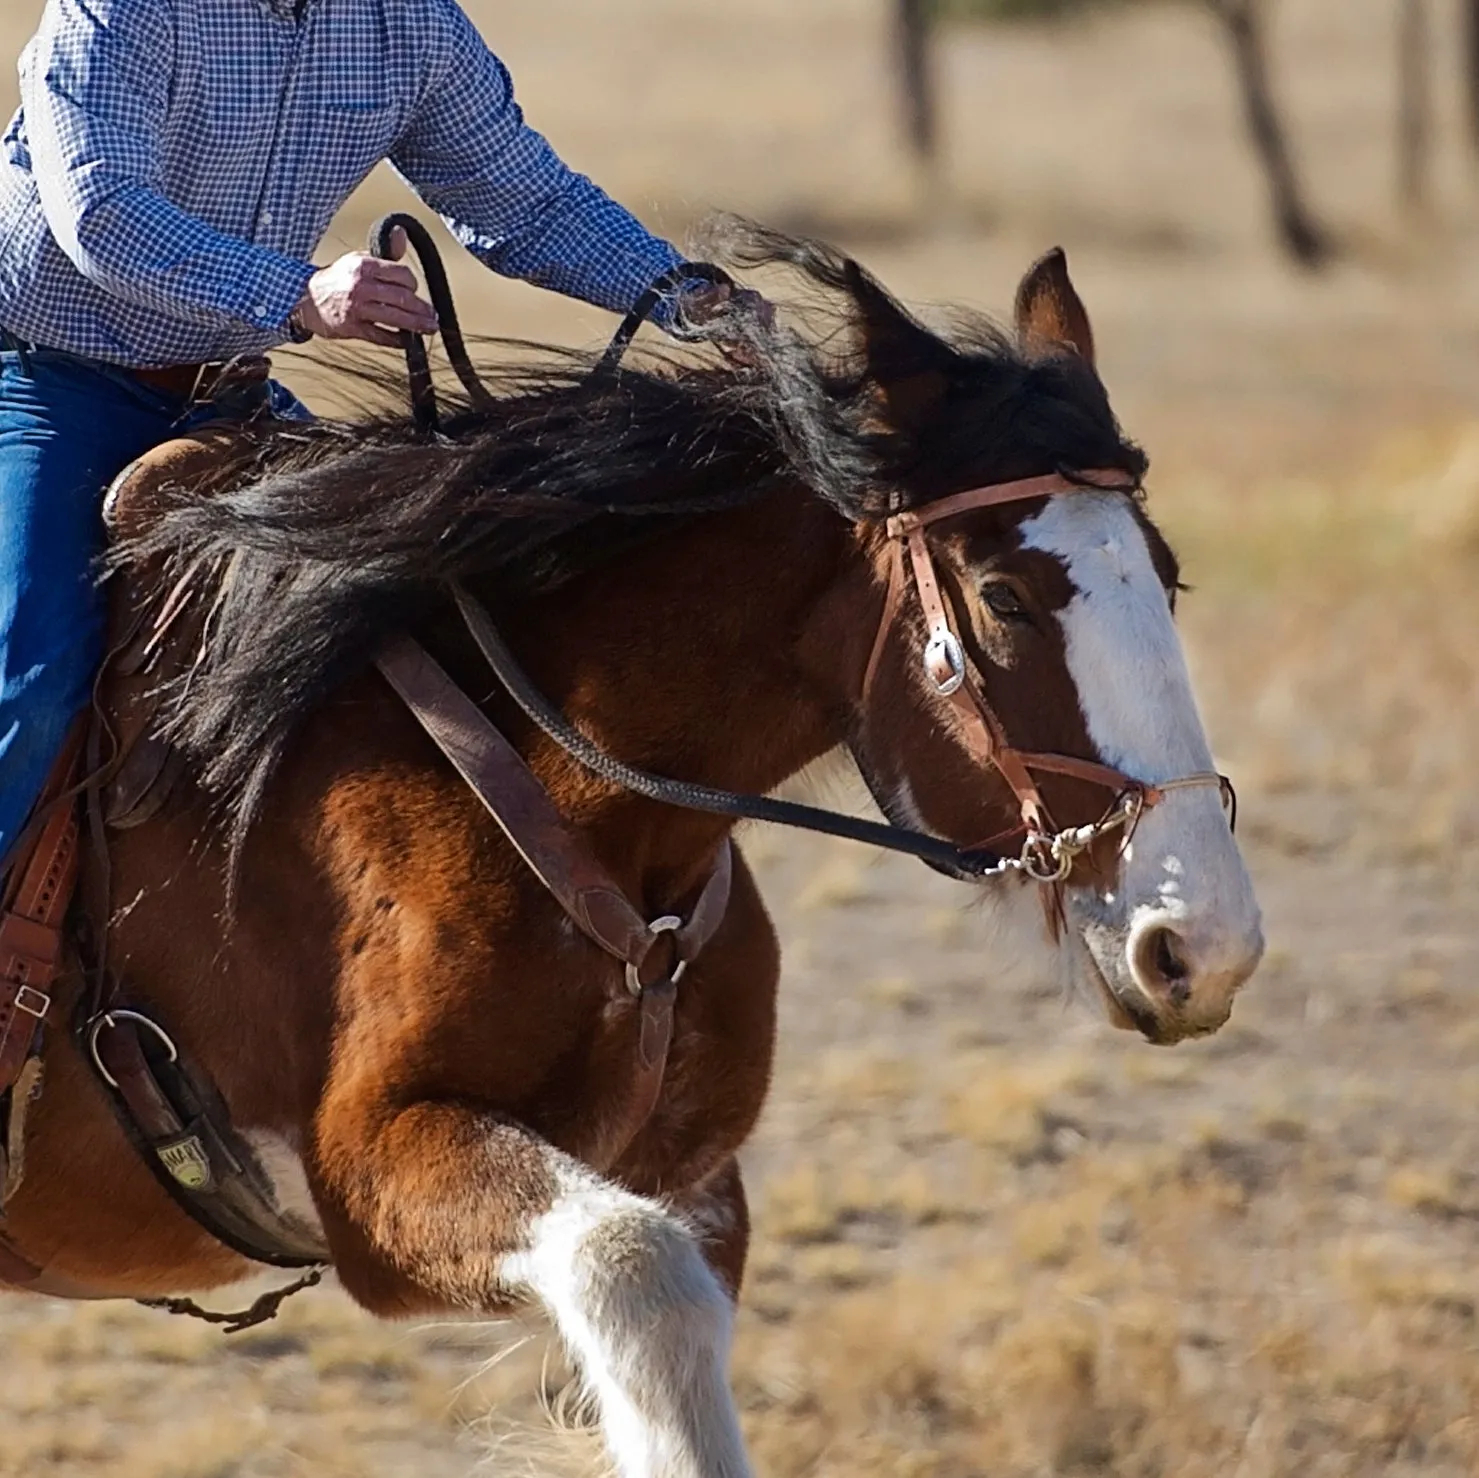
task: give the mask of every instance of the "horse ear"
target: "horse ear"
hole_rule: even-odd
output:
[[[943,398],[949,388],[949,370],[953,355],[949,347],[910,317],[862,267],[850,259],[845,265],[846,285],[858,308],[868,371],[881,392],[888,422],[894,429],[908,430],[920,425]]]
[[[1024,347],[1068,349],[1092,367],[1095,362],[1094,338],[1087,311],[1070,278],[1065,254],[1061,247],[1055,247],[1030,268],[1018,289],[1015,314],[1018,336]]]

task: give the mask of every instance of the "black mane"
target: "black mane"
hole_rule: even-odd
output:
[[[1139,482],[1146,459],[1122,437],[1096,376],[1072,356],[1029,359],[1001,333],[979,320],[960,318],[944,334],[923,330],[850,260],[823,246],[737,225],[730,228],[729,259],[742,267],[789,267],[805,293],[781,329],[742,328],[752,366],[714,368],[670,350],[601,381],[591,379],[594,356],[519,344],[485,369],[493,406],[457,405],[433,442],[400,413],[278,427],[258,433],[255,470],[239,486],[205,499],[178,493],[149,533],[120,549],[114,561],[170,588],[187,574],[210,613],[209,638],[199,663],[166,697],[167,731],[227,815],[238,847],[297,723],[336,686],[367,663],[379,641],[422,611],[448,580],[495,575],[510,591],[554,590],[676,521],[746,504],[784,488],[823,499],[851,522],[871,519],[968,485],[1058,468],[1117,467]],[[870,361],[860,323],[859,287],[931,347],[941,390],[930,417],[906,431],[879,425],[885,367]]]

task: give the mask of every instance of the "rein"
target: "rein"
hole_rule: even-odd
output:
[[[392,259],[392,240],[396,228],[404,230],[422,268],[431,302],[438,316],[438,329],[454,371],[473,404],[488,407],[493,400],[474,368],[464,340],[448,276],[435,241],[420,220],[408,213],[392,213],[377,221],[369,236],[369,252],[383,259]],[[411,405],[417,427],[430,436],[439,432],[440,420],[425,337],[409,331],[400,331],[399,336],[407,362]]]
[[[924,530],[936,523],[975,510],[1085,488],[1134,493],[1117,470],[1096,470],[1066,476],[1055,474],[973,489],[889,518],[885,529],[894,547],[884,612],[864,680],[864,702],[870,696],[889,633],[899,617],[906,586],[906,553],[930,631],[922,658],[928,682],[956,713],[971,755],[1001,774],[1017,798],[1022,824],[976,847],[962,848],[927,833],[759,795],[723,790],[655,775],[619,760],[579,731],[540,691],[508,648],[486,610],[459,584],[451,588],[460,613],[487,663],[528,719],[587,770],[634,793],[685,809],[816,832],[917,858],[960,881],[979,881],[1018,872],[1045,886],[1059,885],[1070,875],[1076,858],[1103,836],[1122,829],[1132,833],[1141,816],[1175,790],[1217,785],[1236,823],[1236,798],[1228,778],[1208,771],[1151,786],[1110,767],[1070,756],[1028,753],[1010,746],[1001,723],[968,671],[964,649],[940,586]],[[371,231],[370,251],[388,258],[395,228],[403,228],[420,261],[452,366],[472,401],[485,405],[492,400],[468,357],[447,275],[433,238],[416,217],[399,212],[381,219]],[[706,263],[682,263],[653,282],[628,312],[591,375],[592,383],[614,375],[640,328],[671,291],[687,279],[734,285],[729,273]],[[1051,773],[1096,785],[1112,793],[1110,805],[1100,820],[1086,827],[1054,830],[1033,773]],[[433,435],[440,423],[424,339],[407,331],[401,335],[408,366],[412,406],[418,426]],[[1022,833],[1025,839],[1018,856],[1000,856],[994,845]]]
[[[423,271],[430,300],[438,316],[438,330],[457,378],[473,403],[486,408],[493,400],[473,365],[468,352],[446,270],[436,243],[422,222],[409,213],[392,213],[377,221],[369,234],[369,252],[382,259],[391,260],[394,231],[403,229]],[[615,375],[638,332],[670,293],[689,281],[734,287],[734,279],[720,267],[709,263],[683,262],[668,270],[651,283],[626,315],[591,374],[593,382]],[[430,436],[439,433],[440,417],[425,338],[411,331],[399,331],[401,347],[407,361],[410,398],[414,419],[419,429]]]
[[[1018,862],[984,851],[960,848],[931,835],[766,796],[725,790],[658,776],[612,756],[573,725],[539,689],[510,650],[485,608],[461,585],[452,586],[460,614],[486,662],[528,719],[582,766],[598,776],[629,791],[666,804],[740,820],[759,821],[820,833],[916,857],[964,880],[976,880],[1016,868]]]
[[[712,264],[684,262],[670,269],[654,281],[635,303],[617,330],[593,372],[592,379],[598,380],[615,374],[639,330],[668,295],[687,281],[702,281],[717,286],[735,287],[734,279],[722,269]]]

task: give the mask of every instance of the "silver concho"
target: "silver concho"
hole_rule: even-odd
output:
[[[943,627],[932,631],[923,653],[923,663],[926,674],[941,696],[950,696],[960,689],[965,680],[966,668],[964,651],[954,633]]]

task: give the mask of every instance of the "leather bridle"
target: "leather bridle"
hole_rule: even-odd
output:
[[[979,844],[980,850],[992,850],[1007,837],[1025,836],[1017,867],[1042,884],[1060,884],[1071,874],[1075,858],[1103,836],[1120,829],[1131,832],[1143,814],[1176,790],[1216,786],[1235,815],[1235,794],[1227,777],[1210,771],[1152,784],[1104,764],[1061,754],[1023,751],[1013,746],[970,667],[951,606],[942,589],[927,535],[932,526],[969,512],[1077,491],[1103,491],[1133,496],[1136,490],[1118,470],[1095,469],[1071,475],[1051,474],[971,489],[889,517],[885,526],[892,548],[884,609],[864,678],[863,703],[868,706],[889,639],[899,620],[911,571],[928,631],[921,660],[929,690],[949,704],[971,757],[998,772],[1017,800],[1020,823]],[[1056,830],[1034,775],[1052,774],[1095,785],[1110,793],[1110,804],[1100,820],[1087,827]]]

